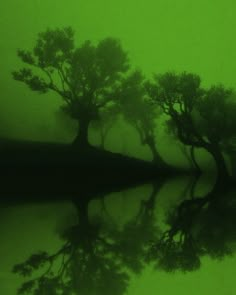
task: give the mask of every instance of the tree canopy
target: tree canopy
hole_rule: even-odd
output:
[[[81,148],[89,147],[88,134],[92,122],[94,127],[99,127],[101,136],[101,146],[104,146],[104,141],[107,134],[116,118],[121,114],[125,120],[135,128],[140,137],[140,142],[150,148],[153,156],[153,161],[165,167],[167,166],[158,152],[158,140],[156,134],[158,127],[158,118],[163,114],[168,116],[169,131],[184,145],[190,147],[191,166],[199,170],[194,154],[194,148],[202,148],[209,152],[215,161],[218,173],[218,178],[223,180],[229,177],[224,157],[224,152],[231,153],[235,151],[236,128],[235,119],[236,103],[234,90],[221,85],[213,85],[208,88],[202,86],[200,75],[184,72],[180,73],[168,72],[161,74],[154,74],[152,79],[147,80],[141,70],[131,70],[127,52],[124,51],[119,40],[110,37],[102,40],[95,44],[88,40],[77,46],[75,42],[75,34],[71,27],[66,27],[61,29],[49,29],[39,34],[34,47],[31,51],[19,49],[18,56],[27,66],[13,72],[13,78],[25,84],[33,91],[43,94],[50,91],[57,93],[62,99],[61,110],[67,115],[78,123],[77,132],[74,142]]]
[[[107,105],[107,103],[115,99],[113,91],[113,87],[121,77],[129,68],[128,58],[119,41],[113,38],[107,38],[100,41],[97,45],[93,45],[90,41],[86,41],[79,47],[75,47],[74,36],[74,31],[70,27],[66,28],[53,30],[49,29],[39,34],[36,44],[32,51],[18,50],[18,57],[29,66],[13,72],[14,79],[25,83],[31,90],[36,91],[42,94],[51,90],[57,93],[63,100],[63,107],[65,112],[72,118],[79,122],[79,131],[76,142],[81,145],[86,145],[88,129],[90,122],[99,118],[99,110]]]
[[[184,72],[179,74],[169,72],[161,75],[154,75],[153,80],[146,83],[146,88],[148,93],[154,104],[160,105],[164,113],[169,116],[171,122],[168,124],[175,125],[172,128],[180,141],[186,145],[206,149],[213,157],[216,163],[218,174],[218,179],[224,180],[228,177],[228,173],[220,144],[227,138],[235,137],[235,130],[232,123],[234,119],[230,110],[232,105],[236,105],[236,101],[229,102],[232,95],[232,90],[220,85],[213,86],[208,89],[201,87],[201,80],[198,75]]]

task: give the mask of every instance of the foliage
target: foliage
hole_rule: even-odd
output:
[[[233,94],[232,90],[219,85],[220,86],[213,86],[206,91],[199,101],[196,108],[195,121],[198,128],[204,136],[206,136],[208,140],[222,144],[226,141],[231,140],[236,135],[234,110],[236,110],[236,101],[232,99]]]
[[[80,122],[86,122],[85,126],[81,123],[82,129],[93,120],[99,120],[99,110],[105,107],[111,101],[117,101],[114,92],[114,87],[129,68],[127,53],[123,50],[119,41],[113,38],[107,38],[100,41],[97,45],[93,45],[90,41],[85,41],[80,47],[76,47],[74,43],[74,31],[69,27],[61,29],[49,29],[39,34],[36,44],[32,51],[18,50],[18,56],[28,67],[13,72],[13,78],[25,84],[32,90],[42,94],[51,91],[55,92],[63,99],[63,110],[72,118]]]
[[[185,272],[199,269],[201,262],[201,257],[208,254],[211,258],[219,260],[233,253],[233,246],[235,242],[236,233],[233,224],[235,224],[235,209],[234,194],[224,190],[219,190],[216,186],[210,193],[203,198],[195,198],[188,200],[182,201],[177,208],[168,215],[168,219],[169,229],[163,233],[158,239],[150,244],[147,259],[150,262],[154,261],[156,269],[161,269],[168,272],[173,272],[180,270]]]
[[[170,128],[175,132],[182,143],[189,145],[193,145],[198,146],[202,144],[202,139],[198,133],[194,125],[192,118],[192,112],[196,103],[202,95],[203,91],[200,86],[200,77],[194,74],[189,74],[185,72],[181,74],[170,73],[166,73],[162,75],[154,75],[153,82],[148,81],[145,86],[149,96],[152,101],[156,104],[161,107],[164,113],[168,115],[171,119],[170,124]]]
[[[105,108],[101,108],[99,118],[98,120],[94,120],[91,124],[91,127],[99,131],[101,138],[101,145],[100,143],[101,148],[104,148],[105,144],[105,140],[109,132],[119,118],[120,114],[120,109],[119,104],[115,103],[109,103]]]
[[[144,84],[144,80],[145,78],[141,72],[137,70],[132,73],[126,78],[122,81],[121,90],[119,95],[120,99],[121,108],[124,119],[134,127],[138,131],[142,144],[147,144],[149,138],[154,138],[154,133],[156,125],[156,119],[160,113],[149,101],[145,91]]]

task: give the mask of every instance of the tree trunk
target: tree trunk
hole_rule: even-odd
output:
[[[207,151],[211,154],[215,161],[217,172],[217,182],[219,182],[223,183],[228,180],[229,180],[229,173],[226,165],[225,160],[222,153],[220,149],[217,145],[212,145],[208,147],[207,146]]]
[[[162,158],[156,148],[154,140],[152,139],[153,140],[148,140],[147,145],[148,143],[148,145],[151,150],[153,158],[152,161],[153,163],[163,166],[167,166],[167,165]]]
[[[142,201],[141,204],[139,212],[136,218],[144,218],[143,222],[149,222],[149,218],[152,217],[154,212],[156,199],[158,195],[158,194],[163,186],[164,183],[163,180],[159,180],[158,182],[152,182],[152,190],[148,200]]]
[[[201,171],[201,170],[196,160],[195,153],[195,148],[196,147],[192,146],[190,148],[190,154],[193,165],[197,173],[200,173]]]
[[[78,132],[73,142],[73,144],[79,147],[80,148],[85,148],[89,146],[88,137],[88,132],[90,120],[86,118],[85,118],[78,120],[79,125]]]
[[[89,225],[88,208],[89,201],[87,200],[82,200],[80,201],[75,201],[73,202],[77,210],[77,211],[79,218],[79,224],[83,229],[88,230],[90,223]]]
[[[182,145],[184,146],[181,146],[182,153],[184,154],[187,159],[189,163],[189,165],[191,169],[191,170],[195,170],[199,175],[201,171],[201,170],[196,160],[195,153],[195,148],[192,144],[192,146]]]
[[[186,158],[188,160],[189,164],[191,170],[194,170],[194,165],[190,154],[189,153],[189,146],[185,145],[182,145],[181,143],[180,148],[183,154]]]
[[[158,181],[160,182],[152,182],[152,191],[149,198],[146,202],[147,206],[148,204],[149,209],[154,210],[155,206],[156,197],[157,197],[160,191],[163,186],[164,182],[162,181]]]

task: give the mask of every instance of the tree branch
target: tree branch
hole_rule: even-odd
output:
[[[68,104],[71,100],[71,97],[66,94],[66,91],[62,90],[59,89],[55,84],[53,80],[52,76],[49,72],[49,71],[44,68],[41,68],[44,73],[46,74],[49,79],[49,83],[46,83],[46,86],[50,89],[57,93],[58,94],[63,98],[65,99]]]

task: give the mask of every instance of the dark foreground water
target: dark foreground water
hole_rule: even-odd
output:
[[[0,294],[9,295],[17,294],[18,289],[23,294],[52,295],[56,294],[107,295],[147,295],[162,294],[169,295],[176,294],[200,295],[216,294],[223,295],[236,294],[235,280],[236,258],[234,254],[236,238],[236,212],[234,188],[227,188],[223,191],[213,191],[213,180],[201,178],[197,183],[191,178],[174,178],[167,181],[158,181],[120,192],[113,193],[90,200],[79,197],[78,200],[53,203],[2,205],[1,210],[0,234],[1,238],[0,249]]]

